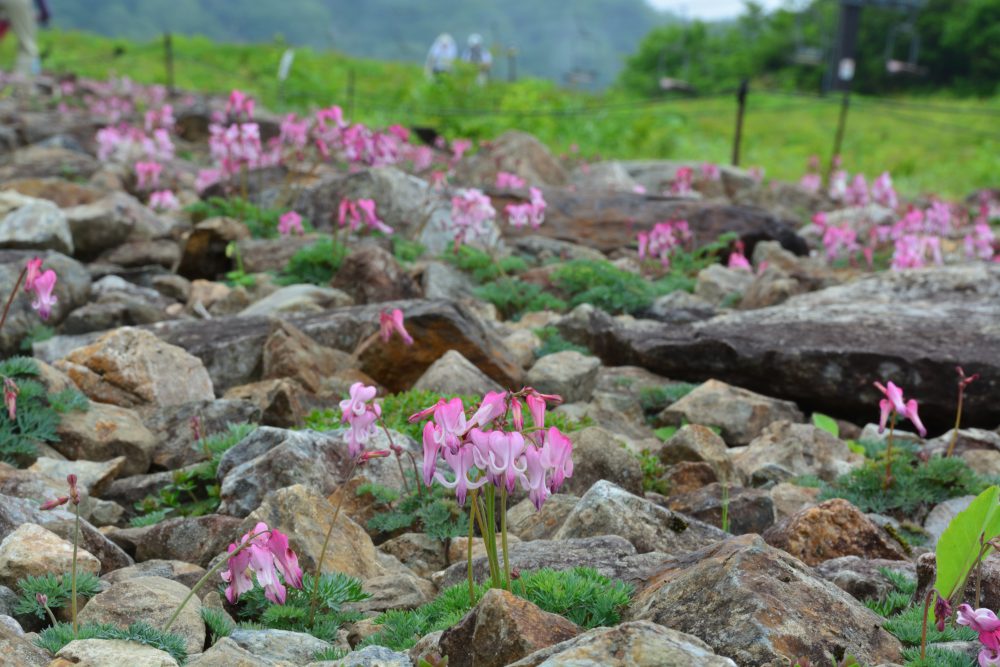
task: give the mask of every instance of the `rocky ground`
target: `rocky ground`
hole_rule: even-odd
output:
[[[43,512],[39,503],[66,494],[65,475],[77,474],[82,495],[79,570],[99,576],[98,589],[81,604],[80,622],[161,625],[206,569],[260,520],[285,533],[307,574],[316,570],[326,528],[342,502],[323,570],[358,578],[369,598],[351,603],[352,619],[324,638],[255,622],[220,636],[204,621],[203,608],[245,620],[218,592],[221,579],[202,589],[174,626],[192,666],[385,665],[540,665],[782,665],[852,656],[864,665],[905,664],[912,641],[865,602],[898,593],[894,572],[924,588],[934,572],[933,545],[947,523],[1000,469],[1000,264],[951,260],[962,238],[953,239],[946,266],[877,272],[826,263],[811,216],[819,211],[857,222],[895,215],[874,205],[850,208],[792,184],[764,182],[729,167],[684,195],[664,195],[684,164],[658,161],[576,164],[558,159],[531,137],[512,132],[462,158],[442,152],[452,185],[437,189],[429,173],[406,166],[284,163],[257,170],[229,189],[267,208],[297,210],[315,228],[304,236],[255,237],[246,220],[150,208],[129,161],[99,155],[97,131],[153,106],[145,92],[78,83],[74,93],[53,83],[35,99],[0,101],[0,283],[11,286],[34,255],[58,273],[57,302],[44,332],[29,297],[17,295],[0,335],[4,355],[30,354],[38,365],[39,407],[67,388],[83,393],[82,409],[59,410],[51,437],[34,437],[35,453],[6,451],[0,474],[0,654],[14,665],[175,665],[175,657],[150,645],[118,639],[76,639],[52,655],[33,641],[50,621],[16,608],[22,578],[69,572],[74,522],[65,508]],[[430,535],[420,521],[392,529],[371,520],[386,509],[363,483],[402,492],[405,483],[393,459],[376,460],[353,475],[335,405],[358,380],[377,387],[396,443],[422,457],[421,445],[399,419],[445,395],[476,395],[528,385],[565,398],[555,413],[573,442],[574,475],[538,512],[522,492],[509,510],[511,566],[519,572],[586,567],[632,588],[612,623],[585,627],[504,590],[490,590],[470,612],[402,649],[375,644],[385,611],[418,609],[466,578],[467,537]],[[484,298],[475,276],[451,263],[450,199],[457,185],[482,187],[497,208],[528,199],[523,189],[495,187],[498,171],[516,174],[545,193],[546,221],[535,230],[491,221],[493,255],[521,257],[520,283],[559,291],[552,274],[571,260],[608,261],[619,270],[650,279],[636,254],[636,233],[664,220],[687,219],[697,246],[732,231],[742,242],[753,271],[726,267],[730,247],[690,277],[692,290],[663,294],[624,315],[587,302],[509,316]],[[981,376],[966,394],[954,470],[931,491],[894,492],[850,487],[845,479],[878,464],[878,381],[893,380],[917,400],[929,437],[896,430],[908,475],[948,444],[956,406],[956,365]],[[408,258],[387,237],[337,232],[347,256],[327,284],[279,284],[277,277],[298,250],[331,234],[339,201],[367,197],[398,238],[422,244],[424,253]],[[171,189],[185,206],[226,190],[218,183],[199,196],[195,183],[198,166],[208,163],[207,126],[226,101],[188,97],[175,103],[174,156],[163,160]],[[415,343],[361,344],[379,330],[379,313],[399,308]],[[1000,605],[1000,561],[986,563],[984,607]],[[92,101],[122,98],[134,103],[119,120]],[[476,538],[474,572],[481,581],[488,573],[481,538]],[[262,135],[276,136],[281,120],[257,111]],[[4,447],[30,430],[5,424]],[[976,644],[952,641],[949,648],[974,657]]]

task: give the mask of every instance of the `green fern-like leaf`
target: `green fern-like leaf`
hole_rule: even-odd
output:
[[[169,654],[180,664],[184,664],[187,659],[185,640],[177,635],[159,630],[142,621],[138,621],[124,628],[107,623],[80,625],[75,638],[71,624],[61,623],[43,630],[36,639],[36,644],[54,655],[67,644],[75,639],[117,639],[141,643],[164,651]]]
[[[16,585],[19,592],[19,597],[15,606],[16,613],[35,616],[42,619],[47,617],[44,607],[37,603],[36,595],[41,594],[47,596],[49,608],[53,610],[69,606],[71,591],[71,578],[69,573],[59,576],[52,573],[39,576],[29,576],[18,580]],[[77,593],[80,598],[91,598],[101,591],[100,580],[94,574],[85,572],[77,572]]]
[[[72,411],[86,412],[89,409],[90,403],[86,396],[78,390],[73,388],[66,389],[49,395],[48,400],[51,407],[60,414]]]
[[[0,362],[0,375],[7,377],[18,378],[32,376],[38,376],[40,373],[36,360],[31,357],[25,356],[12,356]]]
[[[201,610],[201,615],[210,634],[210,644],[214,645],[220,638],[229,636],[235,628],[235,625],[228,615],[221,610],[203,606]]]

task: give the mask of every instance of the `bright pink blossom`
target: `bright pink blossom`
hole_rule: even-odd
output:
[[[716,163],[706,162],[700,166],[702,178],[707,181],[717,181],[721,180],[721,172],[720,168]]]
[[[873,181],[871,191],[872,199],[878,204],[894,210],[898,206],[898,196],[893,186],[892,180],[889,171],[884,172]]]
[[[180,208],[180,203],[173,192],[169,190],[159,190],[151,193],[149,199],[149,207],[157,211],[163,211],[176,210]]]
[[[159,185],[159,180],[163,167],[160,163],[152,161],[144,161],[135,163],[135,170],[137,181],[136,187],[140,190],[144,190],[154,188]]]
[[[375,387],[365,385],[361,382],[356,382],[350,388],[349,397],[339,403],[342,414],[342,421],[349,425],[346,437],[350,456],[355,457],[359,456],[375,432],[375,424],[381,415],[381,407],[376,403],[372,402],[377,392]]]
[[[43,320],[47,320],[51,313],[52,308],[57,302],[57,298],[53,293],[54,288],[57,281],[57,275],[52,269],[48,269],[39,275],[33,282],[33,290],[35,297],[32,306]]]
[[[691,194],[692,188],[693,170],[689,167],[680,167],[676,173],[670,189],[670,194],[682,196]]]
[[[744,254],[744,245],[742,241],[737,241],[735,249],[729,256],[727,266],[731,269],[750,271],[752,272],[752,266],[751,264]]]
[[[279,217],[278,227],[277,228],[281,236],[288,236],[293,233],[300,235],[305,234],[301,215],[294,211],[287,211]]]
[[[451,219],[454,232],[456,245],[478,239],[487,240],[492,232],[488,224],[496,217],[496,212],[492,205],[490,198],[477,188],[459,190],[457,195],[452,197]]]
[[[692,239],[687,221],[682,220],[657,223],[650,232],[641,232],[637,235],[638,241],[639,258],[643,259],[647,256],[658,259],[664,268],[669,268],[671,255],[679,248],[683,246]]]
[[[518,204],[510,204],[505,207],[509,222],[513,227],[518,228],[530,225],[532,229],[538,229],[543,222],[547,205],[539,188],[530,187],[530,202]]]
[[[969,627],[979,634],[979,639],[984,648],[979,652],[978,661],[981,667],[1000,665],[1000,620],[993,611],[985,608],[973,609],[969,604],[963,604],[958,606],[956,623]]]
[[[523,188],[526,184],[525,180],[516,174],[503,171],[498,171],[496,178],[496,187],[502,189],[518,189]]]
[[[13,378],[5,377],[3,380],[4,402],[8,412],[9,420],[16,421],[16,407],[17,397],[19,393],[19,389]]]
[[[384,343],[388,343],[394,333],[397,333],[402,339],[406,345],[412,345],[414,341],[412,337],[407,331],[404,324],[404,314],[398,307],[390,312],[382,311],[380,314],[380,334]]]
[[[25,291],[29,292],[33,292],[35,288],[35,282],[41,273],[41,269],[43,261],[41,258],[36,257],[29,260],[27,263],[24,283]]]
[[[346,226],[353,232],[358,231],[363,225],[374,231],[378,231],[388,235],[394,234],[394,230],[378,218],[376,214],[376,202],[371,199],[350,200],[345,198],[341,200],[338,210],[338,223],[341,227]]]
[[[283,604],[286,598],[286,585],[295,588],[302,588],[302,571],[298,564],[297,555],[290,549],[287,536],[276,530],[270,530],[265,523],[260,522],[249,532],[242,537],[239,544],[229,544],[228,551],[231,554],[249,541],[249,545],[230,558],[225,569],[221,574],[222,579],[228,584],[225,591],[226,597],[231,604],[235,604],[239,597],[253,588],[253,582],[250,575],[254,574],[259,585],[264,589],[266,598],[278,604]],[[279,572],[284,581],[279,576]]]
[[[914,399],[904,400],[903,390],[890,381],[883,385],[878,382],[874,383],[875,387],[881,391],[885,397],[879,401],[880,412],[879,433],[883,432],[890,416],[894,414],[909,419],[917,429],[922,437],[926,436],[927,432],[918,415],[918,404]]]

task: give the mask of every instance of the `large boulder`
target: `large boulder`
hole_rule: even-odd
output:
[[[694,551],[725,538],[727,534],[717,528],[659,506],[649,500],[630,493],[610,482],[602,481],[596,483],[583,495],[555,534],[555,540],[606,535],[617,535],[623,537],[633,544],[639,553],[657,551],[668,554],[681,554]]]
[[[524,179],[530,185],[550,185],[557,186],[567,184],[567,175],[561,164],[554,157],[546,146],[531,134],[517,130],[508,130],[475,153],[463,158],[456,167],[459,180],[464,183],[478,187],[491,186],[496,182],[497,173],[503,171],[516,174]]]
[[[802,656],[820,664],[828,655],[852,655],[866,665],[900,661],[901,645],[897,639],[881,628],[882,619],[834,585],[818,577],[800,561],[766,544],[759,536],[750,534],[733,538],[672,560],[636,594],[627,613],[628,620],[647,620],[699,637],[720,654],[728,656],[743,667],[794,662]]]
[[[691,381],[713,378],[795,402],[860,424],[872,419],[881,395],[871,382],[892,380],[920,402],[921,418],[931,430],[948,428],[954,422],[955,366],[961,364],[967,373],[980,373],[979,383],[965,397],[963,425],[994,429],[1000,421],[1000,405],[992,398],[1000,388],[1000,333],[994,325],[1000,315],[1000,265],[974,264],[872,274],[850,283],[796,296],[779,305],[763,309],[730,313],[687,325],[662,325],[650,322],[617,320],[592,309],[583,321],[562,321],[558,326],[566,338],[585,343],[609,365],[642,365],[663,376]]]
[[[546,355],[537,360],[529,371],[526,378],[527,383],[542,393],[559,395],[567,403],[590,400],[595,387],[601,364],[597,358],[585,355],[575,350],[567,350]]]
[[[747,446],[733,455],[732,463],[742,476],[752,484],[762,484],[772,481],[780,481],[802,475],[812,475],[829,482],[863,464],[864,456],[850,450],[846,443],[827,432],[811,424],[798,424],[780,420],[769,425]]]
[[[569,436],[573,443],[573,454],[574,468],[572,477],[566,479],[561,489],[564,493],[583,494],[599,481],[606,480],[621,487],[630,493],[641,495],[643,491],[643,473],[641,464],[637,456],[630,452],[614,434],[598,426],[593,426],[571,433]]]
[[[58,452],[72,460],[93,461],[108,461],[120,457],[126,457],[122,471],[123,475],[133,475],[145,473],[149,468],[153,452],[157,444],[155,437],[143,424],[139,416],[134,410],[101,403],[92,403],[85,412],[69,412],[62,415],[57,429],[58,439],[51,444]]]
[[[144,329],[126,327],[109,332],[92,344],[73,351],[57,364],[92,400],[127,407],[167,406],[214,398],[212,381],[201,361],[184,350],[166,342]]]
[[[362,243],[355,247],[347,256],[332,280],[331,285],[346,292],[358,303],[378,303],[386,301],[415,298],[421,296],[420,287],[403,268],[391,252],[375,243]]]
[[[48,201],[33,199],[14,193],[0,193],[0,212],[4,213],[0,221],[0,248],[43,250],[49,249],[71,256],[74,249],[72,236],[65,214],[55,205]]]
[[[736,663],[728,658],[716,655],[710,646],[697,637],[677,631],[649,621],[634,621],[620,624],[614,627],[599,627],[573,638],[535,652],[517,662],[511,663],[509,667],[535,667],[563,665],[571,665],[575,667],[603,667],[611,664],[622,667],[735,667]]]
[[[74,553],[73,545],[47,529],[32,523],[27,523],[20,526],[0,541],[0,584],[15,588],[18,580],[28,576],[38,577],[48,575],[61,576],[72,569]],[[75,555],[78,571],[96,575],[101,569],[100,560],[83,549],[78,549]]]
[[[477,396],[482,396],[491,391],[501,391],[501,387],[494,381],[477,368],[456,350],[449,350],[429,367],[411,388],[415,390],[425,390],[445,394],[459,394]]]

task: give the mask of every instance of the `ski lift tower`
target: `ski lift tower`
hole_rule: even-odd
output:
[[[840,0],[840,12],[837,36],[833,51],[833,57],[826,87],[826,90],[849,91],[854,76],[856,61],[857,38],[862,12],[865,7],[880,7],[900,10],[909,13],[910,21],[903,25],[912,26],[912,18],[926,0]],[[890,60],[892,54],[887,52],[887,68],[891,71],[903,71],[917,68],[916,61],[918,42],[911,41],[910,61],[905,63]],[[894,44],[896,32],[901,29],[897,26],[890,35],[890,44]],[[912,41],[916,31],[910,33]]]

